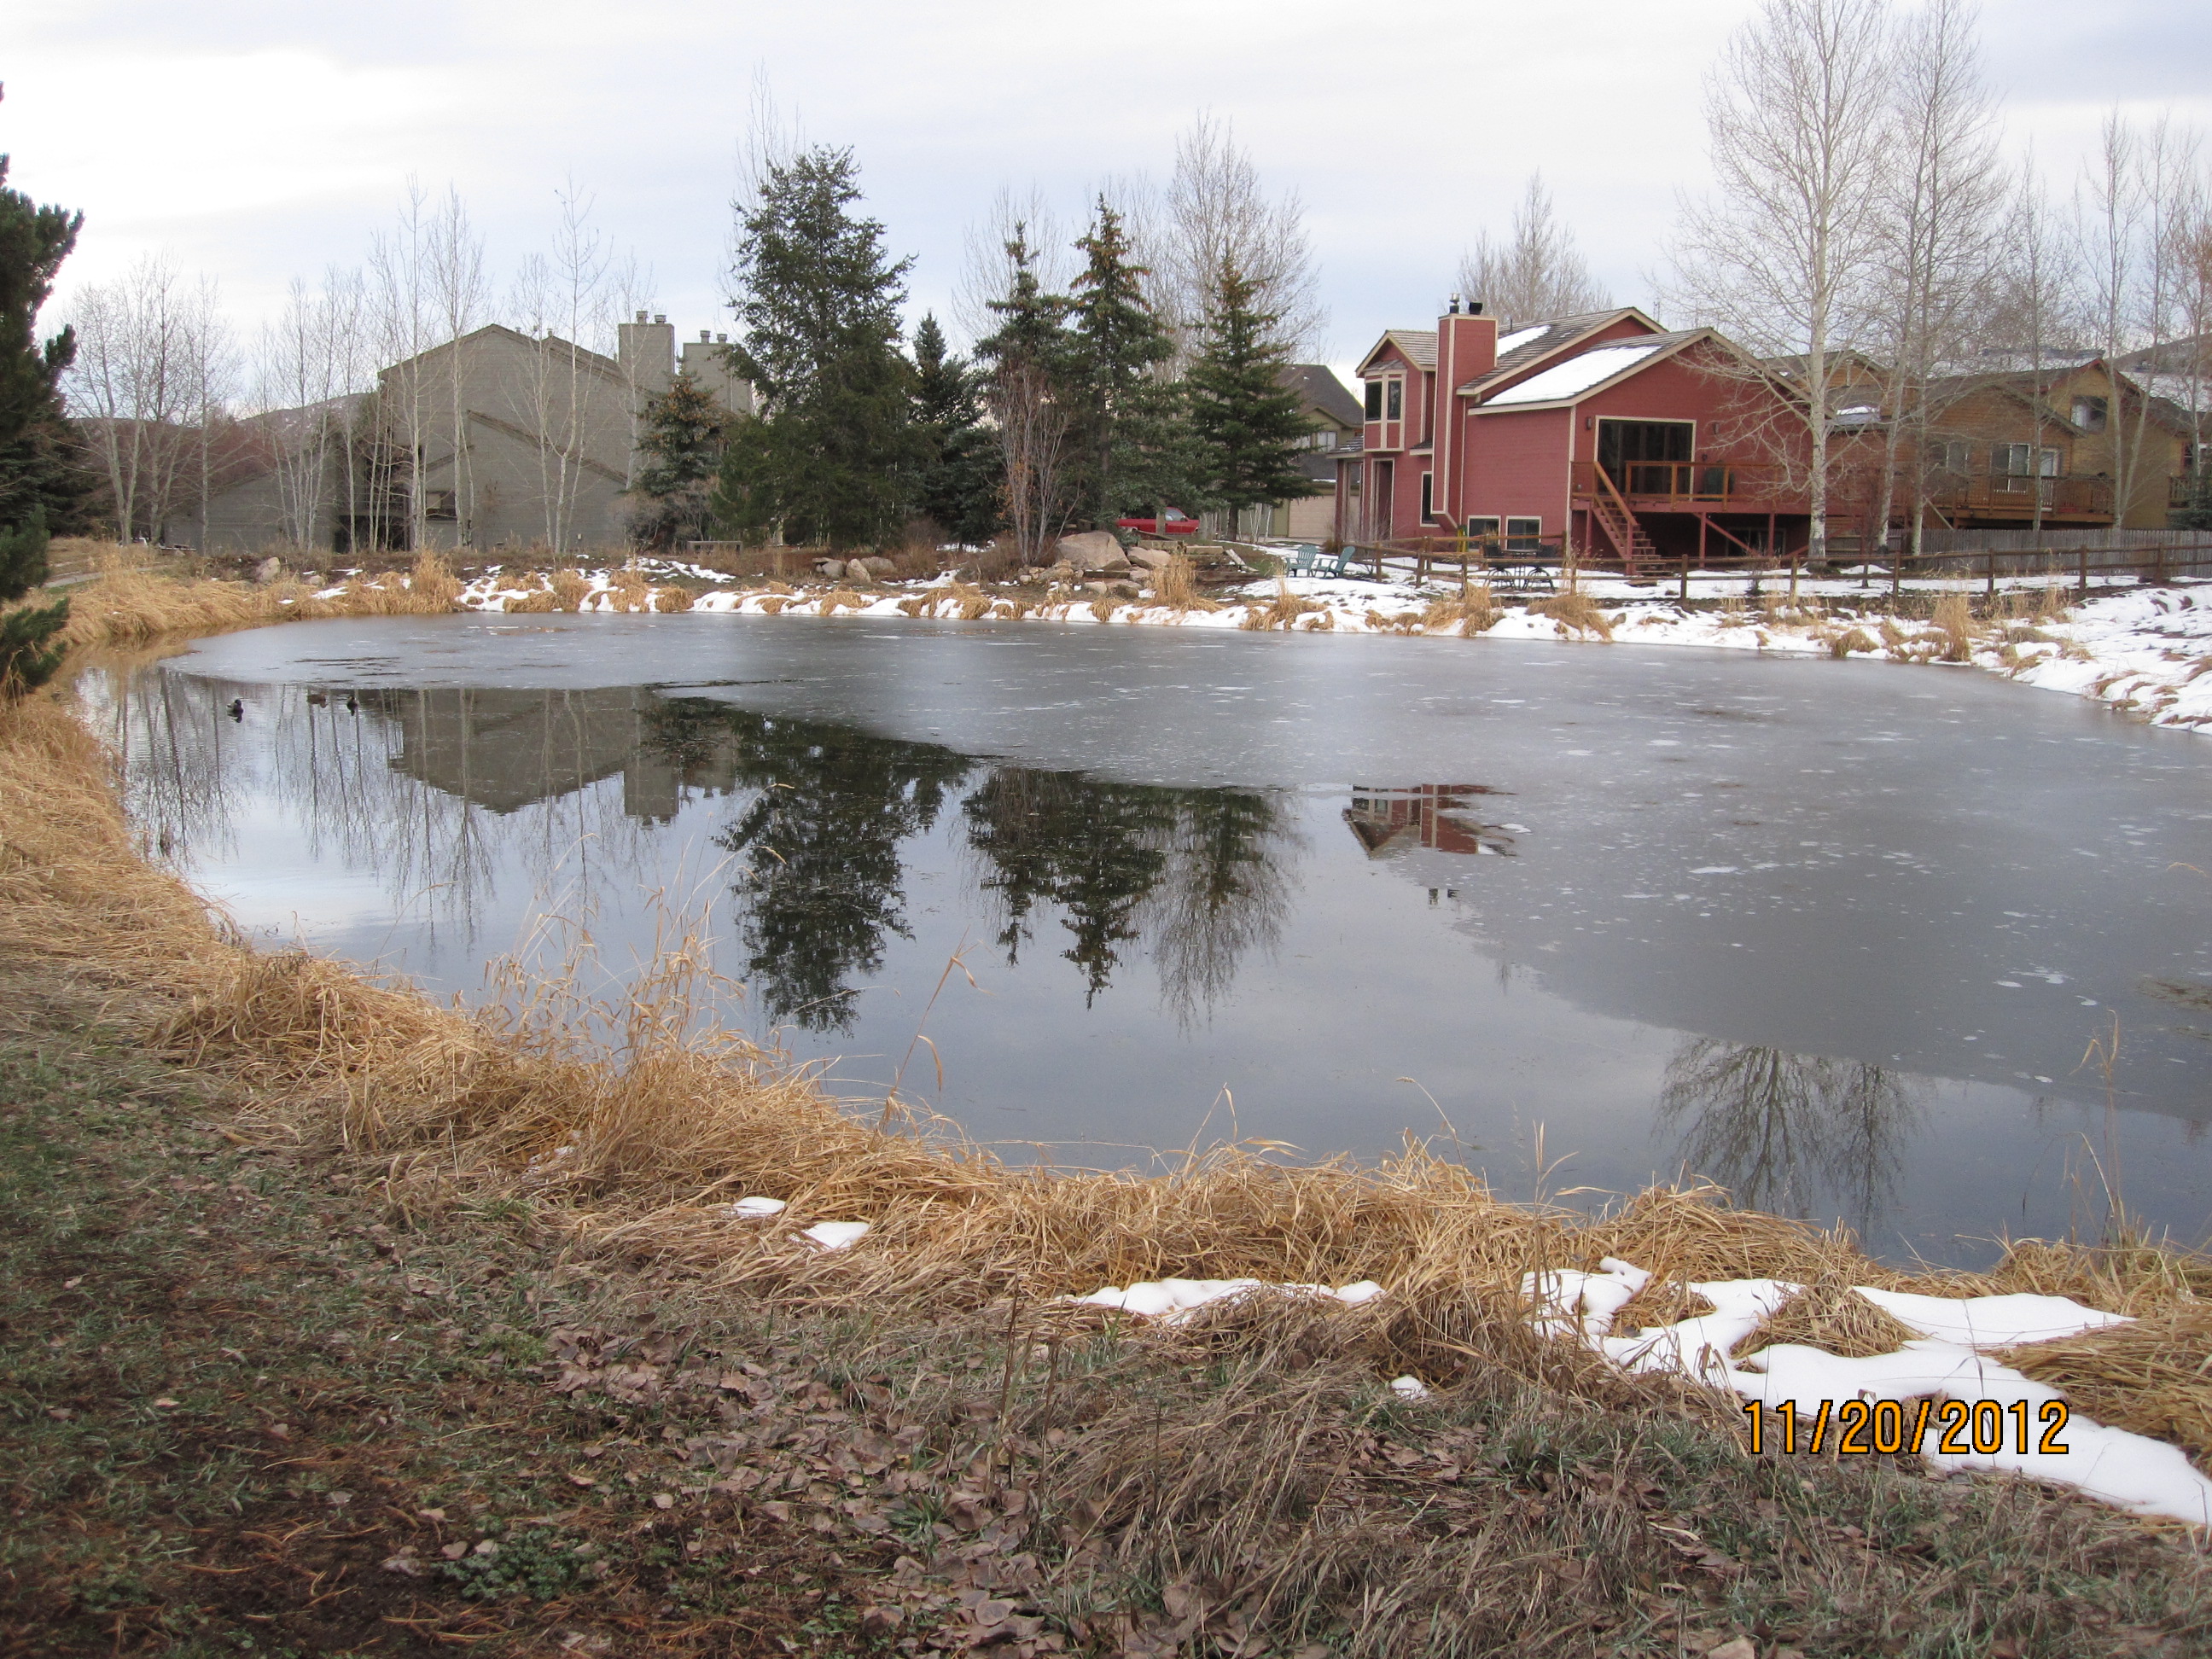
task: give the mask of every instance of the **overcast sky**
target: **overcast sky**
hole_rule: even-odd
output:
[[[623,5],[514,0],[8,0],[0,24],[0,137],[15,186],[87,215],[64,286],[111,278],[149,250],[212,276],[245,330],[275,308],[290,276],[358,261],[413,174],[434,191],[458,185],[503,274],[549,235],[566,178],[593,198],[598,223],[653,270],[659,305],[682,330],[729,326],[720,300],[738,153],[759,71],[812,139],[851,145],[892,250],[915,255],[912,309],[947,311],[966,229],[1003,185],[1040,187],[1073,217],[1104,177],[1167,172],[1176,132],[1200,109],[1229,119],[1272,188],[1301,194],[1331,316],[1324,356],[1346,364],[1383,328],[1431,318],[1465,246],[1485,227],[1502,233],[1528,170],[1540,167],[1598,275],[1621,302],[1644,302],[1677,191],[1704,177],[1699,78],[1751,0],[1504,5],[1490,0],[1127,0],[1111,7],[939,0],[630,0]],[[2212,8],[2197,0],[1987,0],[1984,33],[2015,149],[2031,137],[2052,171],[2067,178],[2110,106],[2212,127]]]

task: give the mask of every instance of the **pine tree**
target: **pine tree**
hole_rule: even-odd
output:
[[[1191,414],[1200,472],[1211,504],[1235,513],[1249,507],[1277,504],[1317,492],[1297,465],[1299,441],[1316,429],[1279,376],[1288,363],[1286,349],[1273,332],[1279,318],[1260,308],[1255,285],[1232,264],[1223,266],[1209,309],[1203,349],[1189,374]]]
[[[1109,526],[1127,508],[1156,508],[1188,495],[1182,400],[1156,378],[1157,368],[1173,356],[1173,342],[1144,295],[1143,280],[1151,271],[1134,262],[1121,217],[1101,196],[1091,228],[1075,245],[1086,257],[1085,269],[1075,279],[1070,322],[1079,410],[1077,447],[1082,464],[1076,490],[1080,513],[1096,525]]]
[[[916,372],[915,418],[928,451],[917,482],[915,506],[946,535],[966,546],[988,543],[1000,526],[998,465],[989,434],[982,428],[975,374],[964,360],[948,352],[943,331],[933,314],[926,314],[914,332],[913,350]]]
[[[704,537],[711,520],[710,487],[721,465],[730,415],[704,384],[685,369],[678,372],[666,390],[647,401],[638,444],[642,460],[630,490],[629,533],[638,546],[665,550],[682,538]]]
[[[0,605],[13,605],[46,580],[49,519],[73,514],[83,493],[83,480],[68,459],[58,381],[75,356],[75,338],[70,329],[41,344],[36,337],[36,319],[82,225],[82,215],[37,205],[21,192],[4,188],[9,158],[0,155]],[[0,618],[0,695],[14,694],[42,683],[59,663],[59,648],[52,642],[69,615],[67,599],[15,610]]]
[[[882,247],[883,225],[850,211],[860,197],[851,151],[819,147],[770,167],[757,203],[742,214],[732,307],[744,332],[731,349],[732,361],[765,400],[763,417],[735,428],[725,453],[715,501],[717,515],[744,532],[779,532],[791,541],[842,546],[879,544],[896,531],[908,511],[923,455],[913,425],[912,369],[898,349],[902,279],[912,261],[888,259]]]

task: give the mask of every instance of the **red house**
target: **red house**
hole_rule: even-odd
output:
[[[1455,299],[1433,331],[1390,330],[1361,362],[1365,423],[1356,451],[1339,451],[1336,532],[1345,542],[1495,537],[1510,551],[1566,545],[1583,556],[1635,565],[1648,558],[1776,556],[1803,544],[1808,520],[1801,455],[1804,429],[1782,401],[1788,395],[1727,340],[1708,329],[1670,332],[1632,307],[1516,325],[1501,339],[1496,319]]]

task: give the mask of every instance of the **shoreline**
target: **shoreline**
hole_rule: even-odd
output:
[[[1966,613],[1902,618],[1883,593],[1863,591],[1844,578],[1802,581],[1796,608],[1769,592],[1752,598],[1747,578],[1700,579],[1690,606],[1608,578],[1584,580],[1577,594],[1484,597],[1469,606],[1455,588],[1305,577],[1254,583],[1196,609],[1107,595],[1047,594],[963,584],[950,578],[863,591],[837,586],[721,587],[698,594],[678,584],[710,574],[671,562],[654,567],[672,580],[643,587],[605,568],[587,572],[560,607],[586,614],[655,608],[659,594],[674,592],[684,602],[656,607],[728,615],[1048,622],[1076,626],[1111,625],[1694,647],[1919,665],[1972,666],[2030,687],[2083,697],[2152,726],[2212,735],[2212,580],[2185,580],[2165,587],[2113,586],[2081,601],[2038,583],[2008,578],[1996,587],[2000,616],[1974,618],[1981,582],[1914,584],[1904,591],[1915,607],[1939,612],[1948,597],[1969,601]],[[495,571],[461,586],[455,606],[480,613],[554,608],[547,585],[513,586]]]

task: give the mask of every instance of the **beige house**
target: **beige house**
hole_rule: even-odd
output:
[[[691,372],[734,414],[755,413],[751,387],[730,370],[725,337],[705,332],[679,347],[666,318],[641,313],[619,326],[614,357],[557,337],[489,325],[380,371],[374,394],[309,410],[277,410],[251,421],[252,459],[198,516],[194,544],[211,550],[247,550],[288,543],[339,550],[545,547],[562,552],[618,546],[626,539],[623,495],[634,473],[641,412],[681,369]]]
[[[1334,534],[1336,459],[1339,450],[1358,447],[1364,416],[1360,404],[1331,368],[1317,363],[1285,367],[1278,377],[1285,387],[1297,394],[1302,412],[1319,428],[1306,440],[1300,468],[1319,493],[1288,502],[1249,509],[1238,514],[1237,532],[1247,538],[1321,542]]]

